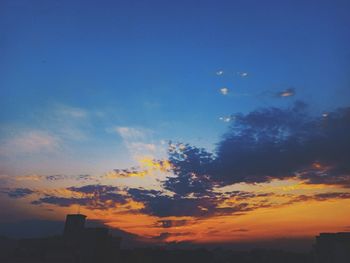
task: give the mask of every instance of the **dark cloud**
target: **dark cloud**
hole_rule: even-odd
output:
[[[66,188],[69,190],[80,193],[87,194],[102,194],[114,192],[119,190],[119,188],[114,186],[102,185],[84,185],[86,186],[76,187],[72,187]]]
[[[240,198],[240,201],[249,199],[260,196],[262,194],[258,194],[236,191],[231,194],[225,193],[224,194],[211,192],[209,198],[206,193],[192,197],[181,197],[180,195],[168,196],[159,191],[142,189],[129,189],[128,193],[133,200],[143,203],[145,207],[140,210],[140,212],[160,217],[179,216],[207,217],[215,215],[242,214],[242,213],[256,209],[260,207],[267,207],[271,206],[263,201],[257,202],[243,202],[235,201],[231,202],[229,207],[220,207],[219,204],[235,195]],[[186,224],[187,222],[164,220],[158,222],[163,224],[163,227],[171,227],[175,224]]]
[[[212,154],[202,148],[198,148],[185,144],[170,144],[169,151],[169,161],[172,165],[172,169],[175,176],[173,177],[169,177],[163,183],[164,188],[177,194],[177,195],[184,196],[191,194],[195,196],[212,196],[212,189],[215,185],[215,184],[210,176],[213,171],[213,163],[214,159]]]
[[[58,175],[49,175],[45,176],[45,179],[49,181],[56,181],[63,180],[68,178],[68,176],[66,175],[56,174]]]
[[[160,220],[158,221],[157,222],[156,227],[168,228],[175,227],[184,226],[189,224],[191,223],[187,220]]]
[[[179,194],[200,193],[210,193],[213,186],[226,185],[243,182],[252,183],[267,182],[274,178],[281,179],[298,176],[310,183],[316,183],[335,184],[343,186],[349,186],[350,178],[350,122],[350,108],[341,109],[329,114],[327,118],[309,116],[305,104],[298,102],[292,107],[287,109],[269,108],[258,110],[245,115],[236,113],[235,121],[223,138],[217,145],[216,153],[212,155],[204,150],[187,145],[180,153],[187,153],[179,156],[179,151],[169,151],[170,158],[176,177],[168,179],[164,184],[167,189]],[[315,166],[316,161],[320,163],[320,167]]]
[[[73,205],[78,205],[85,206],[91,209],[106,209],[115,207],[118,204],[123,204],[127,203],[127,197],[117,192],[119,189],[118,187],[102,185],[88,185],[80,187],[71,187],[67,188],[68,190],[79,193],[83,194],[83,196],[78,198],[76,197],[62,197],[51,195],[47,195],[39,199],[32,202],[32,204],[38,205],[41,204],[52,204],[64,207],[67,207]]]
[[[34,193],[35,191],[32,190],[27,188],[15,188],[13,189],[2,189],[1,192],[6,194],[11,198],[21,198],[25,197]]]
[[[71,198],[52,196],[46,196],[32,202],[32,204],[36,205],[45,204],[52,204],[63,207],[68,207],[76,204],[84,206],[89,206],[89,204],[91,201],[91,199],[89,198]]]
[[[314,197],[314,199],[318,201],[322,201],[332,199],[350,199],[350,192],[329,192],[331,193],[326,193],[316,194]]]
[[[300,202],[313,201],[325,201],[333,199],[350,199],[350,192],[329,192],[327,193],[320,193],[312,195],[306,195],[292,196],[288,196],[291,198],[290,201],[287,202],[282,205],[287,205]]]
[[[181,197],[180,195],[170,196],[165,195],[161,192],[153,190],[139,189],[129,189],[128,194],[136,201],[142,202],[146,206],[140,210],[142,212],[148,214],[157,216],[161,217],[176,216],[204,216],[212,213],[215,209],[217,200],[213,198],[189,198]]]
[[[55,175],[50,175],[44,176],[45,179],[49,181],[56,181],[69,179],[73,179],[81,181],[85,181],[92,180],[92,176],[87,174],[75,175],[67,175],[57,174]]]

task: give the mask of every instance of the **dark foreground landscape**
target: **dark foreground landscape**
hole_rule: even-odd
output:
[[[307,252],[295,252],[283,250],[271,249],[254,249],[243,251],[237,251],[237,247],[227,248],[183,248],[177,244],[159,244],[155,246],[142,247],[123,249],[121,247],[122,238],[110,234],[108,228],[104,227],[86,227],[85,222],[86,216],[81,214],[72,214],[67,216],[62,236],[55,236],[43,238],[12,239],[4,237],[0,237],[0,262],[9,263],[15,263],[19,262],[28,263],[40,262],[57,263],[111,263],[115,262],[132,263],[175,263],[179,262],[224,263],[275,263],[279,262],[290,263],[346,263],[350,262],[350,233],[346,232],[340,233],[322,233],[316,237],[313,247]]]

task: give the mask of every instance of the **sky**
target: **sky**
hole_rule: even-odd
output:
[[[350,33],[349,2],[344,0],[300,1],[237,1],[73,1],[5,0],[0,2],[0,110],[0,222],[14,229],[24,220],[35,222],[63,221],[67,213],[84,213],[90,219],[137,236],[141,240],[151,243],[187,242],[198,244],[216,243],[221,244],[268,241],[284,238],[307,239],[321,232],[350,231],[350,88]]]

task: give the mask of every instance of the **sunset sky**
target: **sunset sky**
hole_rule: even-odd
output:
[[[321,232],[350,231],[350,2],[345,0],[299,1],[246,0],[218,1],[85,1],[3,0],[0,5],[0,224],[6,224],[6,235],[23,222],[63,221],[67,213],[84,213],[91,219],[132,234],[144,242],[155,243],[187,241],[196,244],[218,243],[223,244],[266,241],[280,239],[308,239]]]

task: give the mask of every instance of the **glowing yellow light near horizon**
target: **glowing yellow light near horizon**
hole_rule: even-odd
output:
[[[162,172],[166,172],[170,170],[168,169],[171,169],[171,164],[167,159],[161,160],[158,161],[151,158],[143,158],[139,160],[141,167],[143,167],[147,169],[155,171],[157,170]]]

